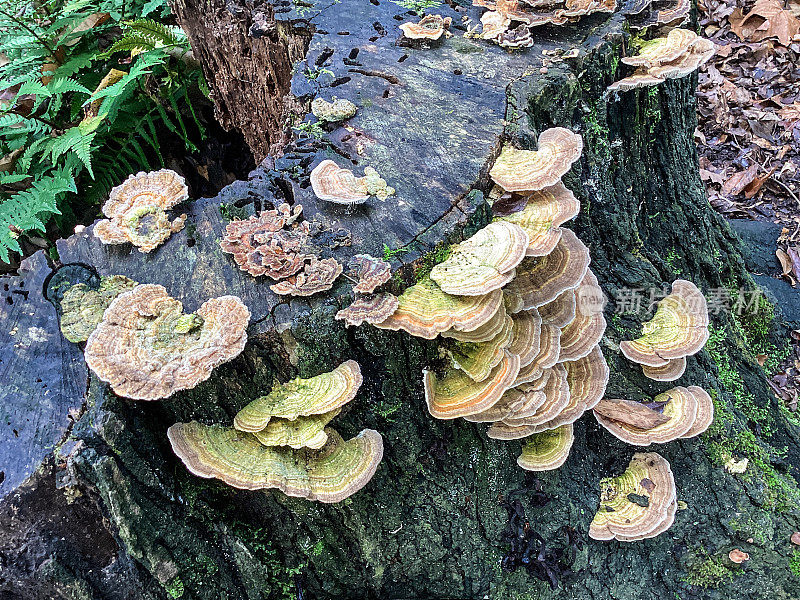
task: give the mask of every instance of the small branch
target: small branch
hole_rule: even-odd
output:
[[[3,9],[0,9],[0,14],[5,16],[24,29],[37,39],[42,46],[47,50],[54,62],[58,63],[59,62],[56,57],[55,51],[38,33],[19,18]]]

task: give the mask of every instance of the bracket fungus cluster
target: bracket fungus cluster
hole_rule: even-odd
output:
[[[233,487],[251,490],[274,488],[288,495],[327,503],[340,502],[365,486],[374,474],[383,456],[383,439],[377,431],[366,429],[348,442],[327,425],[356,394],[362,382],[359,365],[350,359],[331,372],[306,379],[299,378],[277,386],[266,396],[254,400],[236,415],[233,428],[216,425],[208,426],[195,422],[175,424],[168,429],[168,436],[174,451],[192,473],[201,477],[218,479]]]
[[[428,14],[416,23],[410,22],[404,23],[399,26],[405,39],[413,41],[435,41],[440,39],[443,35],[447,36],[451,35],[448,30],[452,23],[452,19],[449,17],[445,18],[437,14]]]
[[[97,288],[91,287],[83,283],[79,283],[70,287],[64,294],[60,304],[61,308],[60,328],[65,338],[69,341],[75,343],[85,342],[101,321],[105,311],[114,299],[122,293],[134,287],[138,283],[128,278],[120,275],[102,277]]]
[[[150,252],[160,245],[172,234],[183,229],[186,218],[185,213],[171,221],[165,212],[188,198],[188,189],[182,177],[168,168],[153,172],[143,172],[129,176],[126,181],[111,190],[109,198],[103,206],[102,213],[109,218],[98,221],[94,228],[94,235],[105,244],[118,244],[131,243],[144,253]]]
[[[429,340],[441,336],[446,366],[423,372],[424,395],[431,416],[442,419],[460,418],[489,424],[488,436],[497,439],[529,439],[518,464],[533,470],[555,469],[564,463],[572,443],[572,424],[602,399],[610,371],[598,346],[607,325],[603,316],[603,294],[589,268],[589,250],[572,231],[559,227],[579,212],[579,202],[559,181],[581,154],[582,138],[566,129],[556,128],[542,132],[538,151],[505,150],[489,173],[497,186],[498,215],[494,221],[460,244],[453,246],[448,258],[431,269],[430,276],[407,289],[399,298],[398,310],[376,327],[403,331]]]
[[[302,205],[291,207],[284,202],[276,209],[266,210],[247,219],[231,221],[226,227],[226,233],[220,244],[222,251],[232,255],[239,268],[254,276],[264,275],[279,282],[269,287],[273,292],[283,295],[308,296],[331,289],[335,281],[342,272],[342,267],[334,258],[320,259],[307,248],[311,237],[311,229],[308,221],[301,220]]]
[[[381,178],[372,167],[365,167],[364,177],[356,177],[352,171],[339,167],[334,161],[327,159],[317,165],[310,174],[310,180],[314,193],[319,199],[338,204],[349,205],[361,204],[374,194],[380,201],[395,193],[394,188],[388,186],[385,180]]]
[[[647,446],[653,443],[665,443],[681,438],[692,438],[704,432],[712,424],[714,413],[713,401],[707,392],[699,386],[673,388],[655,397],[652,403],[646,403],[617,399],[603,399],[593,410],[598,422],[614,436],[627,443],[639,446]]]
[[[185,314],[180,302],[170,297],[161,285],[141,284],[118,295],[107,307],[100,322],[88,338],[85,350],[85,358],[88,366],[100,379],[108,383],[116,394],[128,398],[140,400],[154,400],[166,398],[180,390],[190,389],[208,378],[215,367],[236,357],[243,351],[247,338],[246,330],[250,316],[248,308],[236,296],[225,296],[208,300],[193,314]]]
[[[690,0],[636,0],[627,6],[624,13],[631,29],[637,31],[651,26],[658,25],[680,26],[686,21],[690,13],[692,4]]]
[[[674,381],[683,375],[686,367],[686,357],[694,355],[702,349],[709,338],[709,318],[706,300],[698,288],[691,282],[680,279],[673,282],[671,293],[661,300],[652,319],[642,325],[642,335],[634,340],[620,342],[620,349],[626,358],[643,366],[645,375],[659,381]]]
[[[398,299],[389,292],[373,293],[391,278],[391,266],[387,261],[364,254],[358,254],[351,258],[348,264],[348,270],[347,277],[354,281],[353,292],[357,295],[350,306],[337,312],[335,319],[344,320],[347,326],[358,326],[365,322],[374,324],[384,321],[396,311],[399,305]]]
[[[607,87],[608,92],[618,91],[623,92],[637,88],[658,85],[668,79],[681,78],[691,73],[710,60],[715,52],[715,44],[689,30],[677,28],[671,30],[666,37],[658,38],[645,42],[641,47],[638,55],[621,58],[623,63],[637,68],[633,74]]]
[[[616,0],[473,0],[473,5],[490,9],[481,16],[482,30],[481,37],[493,41],[503,47],[512,48],[529,47],[533,45],[531,30],[536,27],[546,25],[562,25],[579,20],[581,17],[596,13],[613,13],[617,6]]]
[[[636,453],[625,472],[619,476],[602,480],[600,484],[601,490],[600,506],[590,526],[589,533],[591,538],[599,540],[615,540],[629,542],[655,537],[671,527],[677,510],[677,493],[673,474],[667,461],[656,452]]]

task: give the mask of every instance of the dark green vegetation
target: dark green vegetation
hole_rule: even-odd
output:
[[[78,221],[92,218],[112,187],[138,171],[164,167],[166,147],[178,145],[183,153],[195,153],[206,132],[195,105],[202,101],[203,78],[180,29],[164,24],[169,11],[166,0],[47,0],[43,2],[5,0],[0,7],[0,262],[9,262],[9,252],[23,252],[19,237],[26,235],[44,235],[50,222],[64,234]]]

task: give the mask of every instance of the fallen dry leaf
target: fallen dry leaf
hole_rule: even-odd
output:
[[[602,399],[593,410],[604,417],[643,429],[648,430],[669,421],[670,417],[662,414],[638,402],[621,399]]]
[[[723,185],[721,191],[723,195],[730,196],[735,196],[742,192],[756,177],[758,168],[757,164],[753,163],[744,171],[736,173],[727,179]]]
[[[779,0],[758,0],[749,13],[743,15],[741,9],[736,9],[729,17],[731,29],[741,40],[757,42],[770,38],[777,38],[782,45],[789,46],[794,36],[800,33],[800,21],[790,11],[785,9],[783,3]]]
[[[764,354],[757,354],[756,357],[758,364],[763,367],[765,364],[768,358],[768,356]]]
[[[791,543],[800,546],[800,532],[794,532],[791,537],[790,539]]]
[[[744,188],[745,197],[749,199],[753,198],[760,190],[764,184],[773,174],[778,167],[774,168],[764,176],[758,176]]]
[[[800,248],[796,246],[788,246],[787,251],[788,255],[791,260],[791,271],[794,276],[797,280],[800,280]]]

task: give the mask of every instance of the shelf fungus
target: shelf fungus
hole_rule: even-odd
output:
[[[342,409],[338,408],[323,414],[300,417],[294,420],[279,418],[271,419],[265,428],[253,434],[263,446],[286,446],[297,449],[304,448],[321,449],[327,441],[328,437],[325,428],[331,420],[339,414]]]
[[[183,177],[168,168],[153,172],[143,172],[129,176],[127,180],[111,190],[109,197],[101,210],[108,219],[100,220],[94,227],[94,235],[105,244],[118,244],[131,243],[144,253],[150,252],[159,246],[172,234],[183,229],[186,218],[185,213],[171,221],[165,212],[188,198],[188,190]]]
[[[538,311],[544,323],[551,325],[560,329],[566,326],[576,317],[577,311],[577,302],[575,293],[571,290],[566,290],[550,302],[538,307]]]
[[[512,340],[508,348],[509,352],[520,356],[520,366],[524,367],[532,363],[537,357],[541,349],[541,345],[542,319],[535,308],[515,314],[511,317],[512,329]]]
[[[382,259],[376,258],[366,254],[357,254],[351,258],[348,264],[348,275],[356,279],[357,283],[353,288],[354,292],[360,294],[368,294],[373,292],[377,288],[386,283],[392,275],[390,263]]]
[[[577,309],[575,318],[561,329],[559,361],[575,361],[585,356],[591,352],[594,346],[600,342],[605,332],[606,322],[602,310],[602,304],[603,293],[594,274],[589,270],[578,288],[573,291],[576,301]]]
[[[455,339],[462,342],[483,342],[491,340],[507,327],[508,325],[513,323],[507,313],[504,304],[502,303],[494,315],[485,323],[476,329],[469,331],[461,331],[454,329],[449,329],[441,333],[442,337]]]
[[[713,419],[713,403],[709,395],[701,387],[691,386],[690,388],[676,387],[655,397],[652,403],[653,408],[641,403],[617,401],[606,402],[595,414],[597,421],[614,436],[627,443],[639,446],[647,446],[653,443],[665,443],[681,438],[695,437],[707,429]]]
[[[311,171],[310,178],[312,188],[316,196],[322,200],[345,205],[361,204],[373,195],[382,200],[395,193],[394,188],[388,186],[385,180],[381,178],[373,168],[366,167],[364,177],[356,177],[352,171],[341,168],[331,160],[324,160]]]
[[[357,106],[351,101],[334,97],[331,103],[321,98],[315,98],[311,104],[311,109],[312,113],[319,121],[326,122],[337,123],[352,118],[357,113]]]
[[[434,266],[430,273],[430,277],[445,293],[462,296],[481,296],[498,289],[511,281],[515,275],[515,268],[525,257],[528,244],[528,236],[522,227],[512,223],[501,221],[491,223],[463,242],[452,246],[450,256],[442,262]]]
[[[428,14],[416,23],[409,22],[404,23],[399,26],[405,38],[409,40],[429,40],[433,41],[438,40],[445,34],[449,35],[448,30],[452,23],[451,17],[445,17],[435,14]]]
[[[236,296],[225,296],[207,300],[195,314],[184,314],[181,302],[170,297],[161,285],[138,285],[114,299],[107,308],[100,323],[88,339],[85,351],[86,364],[120,396],[140,400],[154,400],[166,398],[180,390],[190,389],[208,378],[215,367],[234,358],[243,351],[247,339],[246,330],[250,316],[248,308]]]
[[[320,259],[312,255],[309,263],[305,264],[302,271],[270,286],[271,290],[277,294],[306,297],[329,290],[333,287],[335,281],[343,271],[342,265],[334,258]]]
[[[456,296],[445,293],[430,279],[426,278],[407,289],[398,299],[399,305],[396,311],[387,319],[374,325],[379,328],[393,330],[403,329],[413,336],[429,339],[435,338],[438,334],[452,329],[461,332],[471,332],[488,323],[503,307],[502,293],[497,290],[481,296]]]
[[[381,293],[361,296],[357,297],[348,307],[337,312],[335,316],[335,320],[344,320],[347,327],[354,326],[360,326],[365,322],[371,324],[381,323],[390,317],[397,309],[399,305],[399,299],[390,293]]]
[[[302,270],[310,255],[304,250],[309,238],[309,227],[307,222],[298,222],[302,212],[302,206],[298,205],[292,207],[284,203],[276,209],[264,211],[247,219],[231,221],[226,227],[226,233],[220,244],[222,251],[232,255],[238,267],[253,276],[265,275],[276,280],[291,276]]]
[[[554,429],[535,434],[525,439],[521,454],[516,461],[521,468],[530,471],[544,471],[556,469],[562,466],[568,457],[574,441],[573,424],[568,424]]]
[[[540,332],[540,346],[538,352],[532,361],[521,369],[517,379],[515,385],[531,382],[539,378],[544,371],[553,367],[557,364],[560,352],[560,330],[552,325],[542,324]]]
[[[524,207],[520,210],[507,215],[499,216],[494,220],[512,222],[522,227],[529,236],[529,244],[526,252],[527,256],[544,256],[552,252],[562,235],[561,225],[577,216],[580,209],[580,203],[571,191],[559,181],[559,183],[527,195]]]
[[[60,328],[65,338],[71,342],[76,343],[85,342],[101,321],[105,311],[114,299],[122,293],[133,288],[138,283],[128,278],[120,275],[101,277],[99,285],[96,289],[82,283],[71,286],[64,294],[60,304],[61,308]]]
[[[490,376],[493,369],[504,359],[506,350],[513,354],[509,348],[513,337],[513,323],[506,321],[506,327],[491,340],[479,343],[455,342],[447,351],[452,365],[465,373],[476,382],[481,382]]]
[[[687,361],[685,357],[669,360],[665,365],[658,367],[651,367],[646,365],[642,365],[643,374],[647,377],[655,381],[668,382],[674,381],[680,378],[685,372],[687,365]]]
[[[710,60],[716,51],[714,43],[701,37],[688,29],[671,29],[667,36],[645,42],[637,56],[621,58],[623,63],[637,68],[633,74],[609,86],[608,91],[626,91],[642,87],[657,85],[668,79],[681,78],[691,73]]]
[[[430,371],[424,371],[423,376],[425,398],[431,415],[440,419],[451,419],[479,413],[493,406],[511,386],[515,379],[519,370],[519,358],[506,352],[502,360],[492,371],[489,377],[480,382],[476,382],[465,373],[457,369],[450,369],[441,378]]]
[[[251,434],[219,426],[207,426],[193,421],[189,423],[177,423],[169,428],[167,433],[174,452],[192,474],[204,478],[216,478],[235,488],[250,490],[274,488],[288,495],[328,503],[340,502],[365,486],[373,476],[383,456],[383,439],[377,431],[367,429],[346,442],[332,429],[324,430],[328,440],[320,450],[295,450],[285,447],[264,446]]]
[[[589,250],[571,230],[564,229],[561,238],[553,251],[548,256],[525,258],[516,269],[516,277],[504,289],[504,293],[509,296],[511,304],[522,309],[537,308],[554,300],[565,291],[578,287],[586,275],[590,262]]]
[[[677,505],[675,481],[669,464],[663,457],[656,453],[635,453],[627,469],[622,475],[602,480],[600,484],[601,490],[599,509],[590,525],[589,536],[597,540],[605,540],[634,541],[654,537],[667,530],[673,524]]]
[[[302,417],[325,414],[340,408],[353,399],[362,383],[362,376],[358,363],[349,359],[330,372],[306,379],[300,378],[276,386],[268,395],[258,398],[239,411],[234,419],[234,426],[237,430],[252,433],[264,430],[273,418],[292,420]]]
[[[490,175],[494,182],[508,192],[535,191],[558,184],[562,176],[568,172],[574,162],[578,160],[582,152],[583,144],[581,136],[561,127],[544,130],[538,137],[538,151],[519,150],[509,145],[505,145],[490,171]]]
[[[676,280],[672,285],[671,293],[659,302],[654,318],[642,325],[642,336],[635,340],[620,342],[620,349],[625,356],[633,362],[651,367],[666,367],[670,361],[693,355],[702,349],[709,337],[708,325],[709,319],[705,297],[694,284],[685,280]]]
[[[625,14],[633,31],[638,31],[651,26],[660,25],[680,26],[686,20],[690,13],[692,5],[691,0],[658,0],[654,2],[640,2]]]

